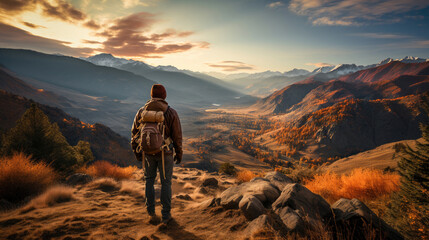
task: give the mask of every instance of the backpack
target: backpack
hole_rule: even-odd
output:
[[[141,112],[140,131],[140,137],[139,142],[141,151],[147,154],[155,154],[161,152],[165,146],[165,141],[164,137],[165,131],[164,116],[164,112],[160,111],[150,111],[144,110]]]

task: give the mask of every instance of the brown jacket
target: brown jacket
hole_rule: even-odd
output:
[[[142,154],[136,152],[138,144],[135,140],[139,130],[141,118],[141,112],[145,109],[151,111],[163,111],[165,118],[164,122],[165,124],[165,138],[169,137],[172,139],[174,148],[177,158],[182,159],[183,152],[182,149],[182,133],[180,121],[179,117],[176,111],[170,107],[166,101],[160,98],[152,98],[143,107],[139,109],[135,117],[131,131],[132,132],[131,141],[132,148],[137,160],[142,161]],[[172,154],[172,150],[171,152],[166,151],[166,154]]]

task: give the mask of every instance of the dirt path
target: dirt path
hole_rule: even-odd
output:
[[[0,239],[188,239],[235,239],[240,238],[241,233],[247,224],[244,218],[239,210],[224,211],[217,208],[202,209],[200,203],[217,195],[224,189],[234,184],[235,180],[227,177],[208,175],[204,172],[192,169],[184,169],[176,168],[173,186],[172,214],[174,219],[166,226],[161,224],[155,225],[149,224],[149,218],[146,212],[144,201],[144,183],[141,179],[141,172],[137,173],[133,180],[119,182],[103,179],[96,180],[88,184],[70,189],[73,193],[73,200],[53,204],[49,206],[39,206],[33,202],[18,209],[0,213]],[[214,177],[219,180],[219,188],[200,187],[202,181],[209,177]],[[158,201],[156,211],[160,216],[160,207]],[[158,195],[160,186],[156,185],[156,191]]]

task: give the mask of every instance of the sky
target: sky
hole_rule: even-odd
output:
[[[388,57],[396,59],[411,56],[429,58],[429,0],[293,0],[287,1],[265,0],[0,0],[0,47],[30,49],[47,53],[55,53],[78,57],[85,57],[101,53],[110,53],[117,57],[139,60],[152,65],[172,65],[181,69],[204,72],[220,72],[228,74],[244,72],[279,71],[283,72],[298,68],[310,70],[322,66],[349,63],[364,65],[376,63]]]

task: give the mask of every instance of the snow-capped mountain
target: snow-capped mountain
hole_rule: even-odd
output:
[[[160,65],[156,67],[153,67],[153,69],[166,71],[175,72],[180,72],[183,70],[180,70],[177,68],[171,65],[167,65],[163,66],[164,65]]]
[[[80,58],[82,59],[97,65],[103,66],[114,67],[118,67],[125,64],[138,62],[136,61],[131,59],[117,58],[110,54],[106,53],[102,53],[102,54],[95,55],[87,58]]]
[[[298,76],[307,75],[310,73],[309,71],[304,69],[300,69],[294,68],[294,69],[283,73],[282,75],[288,77],[294,77]]]
[[[314,69],[311,73],[311,75],[314,75],[320,73],[327,73],[331,71],[335,66],[323,66],[325,67],[321,67]]]

